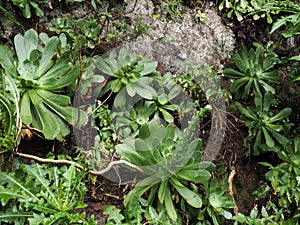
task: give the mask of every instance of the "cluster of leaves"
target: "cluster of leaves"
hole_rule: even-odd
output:
[[[265,175],[266,181],[261,190],[253,193],[269,199],[268,203],[259,210],[257,206],[255,206],[248,217],[240,213],[232,218],[236,224],[299,224],[299,162],[300,158],[299,151],[299,138],[289,132],[294,125],[289,122],[289,117],[293,112],[291,108],[278,108],[274,98],[281,80],[277,70],[271,70],[280,60],[277,54],[267,47],[254,43],[256,50],[252,48],[248,51],[244,45],[239,52],[231,56],[237,69],[228,68],[224,70],[224,75],[232,79],[231,90],[236,100],[235,104],[240,112],[241,116],[249,130],[249,134],[245,139],[245,145],[251,150],[253,155],[258,155],[263,152],[272,151],[276,153],[278,157],[282,162],[277,165],[273,165],[268,162],[261,162],[262,165],[269,167],[269,171]],[[271,34],[280,29],[282,30],[282,35],[286,38],[291,37],[299,33],[299,3],[295,1],[259,1],[267,3],[261,8],[255,8],[255,11],[250,12],[251,6],[257,1],[224,1],[222,4],[228,3],[227,7],[237,14],[239,21],[243,19],[242,13],[249,13],[255,16],[255,19],[262,15],[267,16],[268,23],[272,24]],[[299,56],[293,56],[286,60],[281,60],[281,66],[287,65],[293,60],[299,60]],[[283,16],[274,23],[269,13],[279,13]],[[300,77],[291,74],[290,78],[290,82],[296,82]],[[235,3],[235,9],[229,2]],[[251,107],[245,107],[248,103]],[[236,101],[243,101],[242,104]]]
[[[283,135],[287,135],[288,132],[292,124],[284,120],[291,114],[291,108],[283,108],[280,112],[276,113],[270,111],[270,106],[272,102],[273,98],[273,93],[267,92],[263,98],[256,96],[254,100],[256,109],[253,113],[252,109],[243,107],[240,103],[236,103],[240,112],[245,116],[246,124],[249,129],[249,137],[255,139],[252,147],[254,155],[258,155],[261,151],[276,151],[276,143],[274,139],[281,145],[284,146],[290,141]],[[285,134],[282,135],[278,132],[282,132]]]
[[[222,0],[219,5],[219,10],[225,11],[228,18],[231,18],[234,14],[239,22],[248,16],[253,16],[253,20],[257,20],[261,18],[265,18],[270,25],[274,22],[272,17],[280,13],[285,13],[289,14],[296,15],[297,10],[299,10],[299,6],[297,0],[284,1],[282,0],[250,0],[252,1],[244,0]],[[275,23],[284,23],[284,22],[283,18]]]
[[[46,5],[48,1],[46,0],[39,0],[41,1],[33,0],[9,0],[11,1],[7,1],[20,9],[19,10],[22,12],[23,17],[27,19],[32,17],[32,12],[34,9],[36,15],[39,17],[43,17],[44,15],[44,13],[40,7],[40,3],[42,3]],[[11,20],[17,24],[20,25],[20,23],[15,19],[13,15],[8,12],[5,7],[1,0],[0,2],[0,11],[5,15]]]
[[[235,79],[231,86],[231,92],[236,94],[237,99],[241,98],[243,99],[247,98],[254,93],[258,95],[262,96],[264,92],[270,92],[275,95],[275,88],[268,84],[268,80],[274,83],[280,83],[281,79],[278,74],[278,70],[268,71],[275,66],[278,60],[277,55],[272,52],[267,52],[265,53],[262,45],[257,45],[256,51],[252,48],[248,51],[244,45],[239,52],[231,56],[235,64],[239,71],[231,68],[227,68],[224,70],[224,74],[226,77]]]
[[[17,140],[17,135],[18,129],[20,125],[19,104],[19,93],[16,86],[14,82],[11,77],[4,76],[3,69],[0,73],[1,77],[0,84],[0,91],[1,89],[0,98],[0,152],[5,151],[8,149],[13,149]]]
[[[108,220],[108,224],[119,223],[132,223],[133,220],[137,220],[136,224],[141,224],[144,219],[154,224],[156,219],[159,224],[178,224],[182,223],[177,207],[191,218],[200,218],[200,220],[211,220],[216,225],[221,223],[222,218],[230,218],[231,214],[225,209],[233,207],[232,197],[225,193],[227,186],[217,187],[217,180],[210,181],[211,173],[214,169],[214,164],[206,162],[201,162],[202,155],[201,150],[202,143],[200,139],[194,139],[198,117],[193,110],[194,105],[186,101],[181,89],[174,80],[172,74],[167,73],[162,76],[156,70],[157,62],[150,61],[124,49],[110,52],[105,59],[99,58],[96,62],[97,69],[101,71],[108,82],[100,92],[99,96],[105,96],[108,92],[116,94],[113,102],[114,112],[111,116],[115,122],[116,136],[121,143],[115,146],[116,152],[121,158],[138,166],[144,171],[146,177],[136,184],[135,188],[129,192],[125,199],[125,214],[121,215],[117,209],[109,208],[107,212],[111,214]],[[184,115],[191,119],[188,127],[182,131],[174,125],[177,119],[181,122]],[[135,210],[144,211],[145,219],[138,214],[133,217],[131,208],[141,201],[144,202],[140,208]],[[213,91],[213,86],[207,85],[211,88],[206,90],[208,99],[216,98],[219,93]],[[202,64],[201,68],[206,69],[199,77],[211,71]],[[203,192],[206,194],[200,194],[199,183],[203,183],[204,187]],[[142,198],[146,193],[147,199]],[[161,123],[161,119],[166,124]]]
[[[66,87],[71,87],[76,81],[80,72],[79,65],[73,65],[70,61],[70,57],[66,54],[60,55],[59,50],[61,42],[59,38],[54,36],[50,38],[45,34],[38,35],[35,30],[31,29],[25,32],[24,37],[20,34],[16,35],[14,41],[17,58],[14,58],[11,50],[5,46],[0,46],[0,63],[2,67],[5,79],[9,79],[14,82],[20,96],[20,101],[14,104],[20,104],[20,116],[23,123],[29,126],[32,124],[34,127],[43,132],[44,136],[48,139],[61,139],[71,132],[67,124],[75,125],[78,121],[79,114],[82,122],[84,120],[84,112],[79,113],[79,110],[69,106],[71,101],[65,90]],[[39,42],[39,37],[43,44],[42,46]]]
[[[106,207],[103,214],[109,214],[107,224],[159,224],[183,224],[182,214],[190,221],[196,221],[197,225],[225,224],[230,218],[237,224],[277,224],[287,220],[289,224],[296,224],[299,217],[299,140],[295,138],[293,145],[287,135],[292,125],[288,121],[288,116],[292,113],[290,108],[271,110],[276,87],[269,83],[280,84],[280,78],[277,70],[272,70],[279,60],[274,52],[265,50],[263,46],[256,44],[256,49],[247,50],[245,46],[232,57],[237,69],[228,68],[224,70],[224,75],[234,80],[231,89],[236,100],[250,100],[251,107],[245,107],[237,101],[236,105],[249,129],[249,135],[245,142],[255,155],[273,149],[284,162],[275,166],[264,162],[270,169],[266,176],[272,187],[265,186],[278,196],[276,204],[270,202],[259,211],[255,206],[249,217],[242,214],[232,217],[230,211],[234,206],[231,196],[226,193],[229,184],[220,185],[217,179],[210,177],[216,166],[212,163],[202,162],[202,141],[196,138],[196,123],[211,111],[210,103],[219,102],[219,96],[224,96],[224,92],[214,85],[217,76],[210,66],[202,65],[193,73],[188,73],[175,77],[169,73],[162,75],[156,70],[157,63],[142,57],[123,48],[109,53],[106,58],[80,56],[80,67],[76,57],[71,60],[70,51],[86,48],[93,49],[99,44],[102,30],[97,19],[84,20],[71,18],[54,18],[52,30],[61,36],[49,38],[46,34],[38,34],[32,29],[16,36],[14,41],[16,53],[15,57],[10,49],[4,46],[0,47],[1,80],[0,88],[1,147],[12,149],[16,141],[21,119],[24,124],[33,126],[41,131],[47,139],[62,139],[70,132],[69,125],[81,124],[87,120],[85,112],[69,106],[78,77],[82,76],[82,81],[79,88],[81,96],[90,97],[91,90],[96,86],[97,104],[87,108],[93,115],[98,133],[92,152],[94,161],[89,165],[103,166],[102,159],[104,154],[117,153],[119,157],[141,168],[145,175],[126,196],[124,214],[114,206]],[[83,199],[86,190],[83,184],[83,174],[77,172],[75,167],[63,167],[32,165],[24,165],[10,173],[1,172],[0,181],[0,198],[3,211],[0,215],[0,221],[22,224],[26,221],[30,224],[95,224],[93,217],[86,219],[86,215],[73,213],[73,209],[84,208]],[[296,2],[268,0],[242,1],[223,0],[219,9],[227,8],[229,18],[234,12],[240,21],[245,13],[253,16],[254,20],[265,16],[268,22],[272,23],[272,14],[286,13],[273,24],[271,33],[285,26],[284,37],[290,37],[299,33],[299,7]],[[180,0],[162,1],[163,10],[173,18],[179,15]],[[107,36],[106,40],[121,40],[128,26],[121,23]],[[25,17],[32,17],[28,12],[28,6],[39,9],[32,0],[23,0]],[[203,101],[189,103],[177,83],[181,84],[190,97]],[[109,21],[111,13],[103,12],[100,17],[105,21]],[[180,124],[181,130],[176,126],[185,120],[190,120],[187,126]],[[146,32],[147,28],[141,24],[138,32]],[[96,11],[97,2],[92,0],[91,3]],[[289,60],[299,60],[299,56],[294,56]],[[195,82],[199,77],[205,84]],[[107,98],[114,97],[106,104]],[[0,5],[0,11],[6,10]],[[193,111],[196,105],[198,112]]]
[[[66,166],[58,167],[57,166],[33,164],[31,165],[21,164],[20,168],[15,169],[15,171],[10,173],[6,172],[1,172],[0,181],[0,194],[1,206],[0,221],[5,222],[12,222],[15,224],[28,224],[32,225],[47,224],[75,224],[96,225],[93,216],[87,220],[84,212],[80,214],[71,212],[72,210],[86,207],[83,201],[86,190],[83,180],[85,175],[84,172],[77,172],[74,164],[68,168]]]

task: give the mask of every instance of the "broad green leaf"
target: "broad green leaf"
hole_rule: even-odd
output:
[[[247,98],[250,94],[251,89],[253,80],[254,79],[250,78],[246,86],[245,87],[243,94],[243,98]]]
[[[33,29],[32,29],[25,31],[24,38],[21,34],[17,34],[14,39],[14,41],[16,52],[18,57],[19,63],[22,63],[26,60],[24,59],[29,59],[29,57],[31,53],[34,49],[37,49],[38,43],[38,36],[37,32]]]
[[[166,189],[165,198],[164,197],[165,201],[165,205],[168,216],[174,221],[177,221],[178,218],[177,213],[175,209],[174,205],[171,198],[171,193],[169,188]]]
[[[61,56],[58,60],[57,59],[53,65],[53,63],[49,64],[51,65],[49,69],[42,74],[41,74],[39,78],[39,82],[40,84],[51,85],[51,84],[54,85],[53,80],[54,78],[55,80],[55,81],[66,74],[72,67],[69,63],[70,58],[69,57],[68,55],[63,55],[65,56]]]
[[[272,123],[280,120],[287,117],[291,114],[292,111],[291,108],[285,108],[282,110],[274,116],[270,118],[269,123]]]
[[[149,128],[148,125],[149,124],[145,124],[141,126],[139,130],[139,138],[141,139],[145,139],[149,137],[150,137],[151,133]]]
[[[177,178],[172,177],[170,181],[173,186],[178,192],[187,202],[190,205],[196,208],[201,208],[202,204],[202,200],[200,196],[196,193],[190,190],[181,184],[182,185],[178,185],[178,182],[175,182],[175,179]]]
[[[273,130],[267,127],[267,130],[271,133],[273,137],[275,137],[278,142],[283,145],[285,145],[289,143],[289,140],[287,138]]]
[[[173,123],[174,121],[174,119],[172,115],[168,112],[162,108],[159,108],[159,109],[162,114],[165,121],[169,123]]]
[[[157,95],[155,89],[154,89],[148,84],[153,80],[146,77],[141,77],[143,78],[140,78],[136,81],[134,82],[134,86],[136,93],[137,93],[142,97],[149,100],[153,99],[153,96]]]
[[[120,92],[124,86],[124,84],[120,81],[122,80],[117,79],[115,81],[114,79],[111,83],[111,88],[112,92]]]
[[[168,96],[164,93],[162,94],[160,94],[157,99],[159,103],[159,104],[164,105],[168,103],[169,101]]]
[[[183,167],[183,169],[176,173],[176,176],[181,179],[188,181],[195,182],[204,182],[209,180],[211,176],[211,174],[206,170],[194,170],[184,169]]]
[[[275,143],[274,141],[269,134],[266,128],[264,127],[262,127],[262,130],[265,137],[266,143],[270,148],[274,147]]]
[[[288,59],[289,60],[291,60],[300,61],[300,55],[296,55],[298,56],[293,56]]]
[[[261,74],[262,78],[267,79],[265,80],[271,81],[275,83],[279,83],[281,82],[281,78],[278,75],[278,71],[276,70],[272,70],[274,71],[266,72],[265,72]]]
[[[109,66],[105,61],[102,60],[104,59],[100,59],[95,62],[97,68],[104,73],[108,75],[110,75],[116,77],[116,76]]]
[[[232,57],[236,65],[241,71],[245,72],[250,68],[247,48],[243,45],[241,49],[238,53],[239,54],[234,54],[233,57]]]
[[[123,67],[125,67],[130,61],[129,53],[128,53],[127,49],[123,48],[122,47],[119,51],[118,56],[118,64],[119,64]]]
[[[236,102],[237,108],[238,106],[239,111],[247,117],[253,120],[256,120],[257,119],[256,116],[251,109],[247,109],[242,106],[239,102]]]
[[[262,70],[265,71],[266,71],[274,67],[276,64],[278,60],[278,56],[274,53],[270,53],[266,54],[264,59],[263,61]],[[280,77],[278,76],[278,72],[279,71],[275,70],[270,72],[266,72],[264,73],[269,73],[271,74],[267,77],[271,77],[270,78],[272,82],[274,78],[276,80],[273,82],[278,82],[280,81]]]
[[[176,97],[180,94],[181,94],[182,90],[182,89],[179,85],[175,85],[175,87],[173,87],[170,91],[168,95],[170,101]]]
[[[264,81],[262,80],[257,81],[259,82],[265,91],[266,92],[272,92],[270,93],[275,94],[276,91],[275,88],[270,85]],[[260,94],[259,92],[258,94]]]
[[[144,67],[142,71],[140,72],[141,76],[144,76],[152,73],[155,72],[157,67],[158,63],[157,61],[151,61],[147,62],[143,62],[141,63],[143,66]]]
[[[268,127],[273,130],[277,132],[283,131],[283,126],[278,124],[267,124],[267,128]]]
[[[242,85],[243,86],[249,81],[249,77],[243,77],[243,78],[236,80],[232,83],[230,88],[233,93],[237,92],[242,89]]]
[[[170,188],[169,185],[168,180],[165,180],[161,182],[158,190],[158,198],[161,204],[163,204],[165,200],[166,193],[167,191],[165,190]]]
[[[224,76],[230,78],[239,78],[244,77],[247,75],[244,73],[242,73],[230,68],[226,68],[223,72]]]
[[[72,85],[75,85],[73,84],[77,82],[76,81],[80,73],[80,68],[78,64],[77,66],[75,66],[69,71],[58,79],[57,78],[56,82],[51,84],[49,83],[42,85],[39,87],[50,91],[61,91],[62,88]]]
[[[124,107],[126,104],[126,95],[125,90],[124,88],[120,90],[117,94],[114,100],[114,106],[116,109],[120,109]]]
[[[125,206],[132,201],[137,198],[141,197],[143,194],[144,193],[152,187],[154,185],[149,185],[149,184],[145,186],[143,185],[139,185],[135,186],[135,188],[128,193],[125,198],[124,201]]]
[[[21,99],[20,108],[20,115],[23,122],[24,123],[27,125],[30,125],[32,122],[31,104],[30,98],[28,92],[25,92],[22,97]]]
[[[126,85],[126,90],[128,94],[130,97],[134,97],[136,93],[135,88],[135,83],[128,83],[130,84]]]
[[[44,101],[45,102],[52,102],[50,103],[55,104],[61,106],[69,106],[71,103],[70,97],[65,95],[63,95],[55,94],[46,90],[40,89],[36,89],[35,91]]]
[[[269,92],[266,92],[264,96],[263,111],[268,112],[269,110],[269,108],[272,102],[273,98],[273,94]]]
[[[35,127],[40,127],[40,128],[43,132],[44,135],[46,139],[52,140],[59,136],[60,132],[58,124],[55,117],[54,118],[53,113],[49,113],[50,111],[41,103],[42,104],[35,105],[36,114],[33,114],[33,119],[32,123],[34,126]]]
[[[50,63],[57,50],[60,43],[59,39],[56,37],[52,37],[47,44],[43,50],[42,55],[39,66],[36,72],[36,77],[40,77],[43,73],[45,73],[48,68],[49,68],[49,64],[51,65]]]

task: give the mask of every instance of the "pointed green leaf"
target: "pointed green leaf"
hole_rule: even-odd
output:
[[[165,180],[161,182],[158,190],[158,198],[161,204],[163,204],[165,200],[166,193],[167,191],[165,190],[170,188],[168,182],[168,180]]]
[[[202,200],[200,196],[196,193],[190,190],[181,184],[182,185],[178,185],[178,182],[181,183],[178,181],[175,182],[176,178],[172,177],[171,178],[171,183],[173,186],[178,192],[187,202],[187,203],[196,208],[201,208],[202,204]]]
[[[272,123],[280,120],[287,117],[291,114],[292,110],[291,108],[285,108],[282,110],[274,116],[269,119],[269,123]]]
[[[20,108],[20,116],[22,120],[22,122],[26,124],[26,125],[30,125],[32,122],[31,104],[30,98],[28,92],[25,92],[22,97],[21,99]]]
[[[49,64],[51,65],[50,63],[58,48],[60,42],[58,38],[56,37],[52,37],[47,44],[43,50],[42,55],[38,69],[36,71],[36,77],[40,77],[43,73],[45,73],[48,68],[49,68]]]
[[[264,127],[262,127],[262,129],[265,139],[267,145],[269,145],[267,146],[271,148],[274,147],[275,143],[274,141],[269,134],[266,128]]]

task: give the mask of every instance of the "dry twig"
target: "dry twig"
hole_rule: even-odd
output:
[[[228,189],[228,193],[232,196],[234,204],[235,205],[233,211],[234,209],[234,214],[237,215],[239,210],[234,198],[233,185],[233,179],[236,173],[235,167],[232,167],[232,169],[228,179],[229,186]]]
[[[75,162],[67,160],[63,160],[47,159],[32,155],[16,152],[14,154],[21,157],[32,159],[39,162],[44,163],[63,164],[71,165],[75,165],[75,167],[81,170],[84,170],[84,167]],[[88,171],[89,174],[96,175],[102,175],[110,171],[113,167],[121,164],[125,164],[125,165],[142,173],[144,173],[140,168],[124,160],[116,160],[118,161],[113,161],[109,163],[107,167],[99,171],[91,170]]]

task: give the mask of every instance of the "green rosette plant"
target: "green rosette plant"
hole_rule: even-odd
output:
[[[158,209],[165,209],[168,215],[172,221],[177,221],[179,217],[174,204],[172,196],[179,195],[182,199],[182,203],[198,209],[202,207],[202,198],[200,194],[191,187],[191,182],[204,182],[209,180],[211,176],[210,172],[214,168],[214,164],[207,162],[201,162],[202,153],[200,151],[202,144],[201,139],[192,140],[197,119],[195,115],[183,135],[176,127],[170,125],[164,126],[155,120],[149,122],[147,127],[140,128],[139,138],[134,139],[130,138],[124,141],[124,143],[116,146],[117,153],[124,159],[140,167],[148,177],[138,182],[134,189],[128,193],[125,199],[125,205],[129,204],[133,201],[140,197],[146,192],[150,190],[148,197],[148,205],[150,206],[158,200]]]
[[[0,63],[4,71],[6,77],[11,77],[14,81],[20,93],[20,115],[23,123],[27,125],[32,125],[43,133],[46,139],[61,139],[71,132],[68,126],[82,123],[85,119],[84,112],[70,106],[71,100],[66,91],[69,87],[73,86],[76,82],[80,73],[79,65],[73,65],[70,61],[70,57],[66,54],[60,55],[59,52],[61,43],[58,37],[54,37],[48,38],[47,34],[40,34],[40,38],[41,42],[39,42],[39,36],[35,30],[29,29],[23,36],[19,34],[15,36],[14,41],[17,59],[14,57],[12,52],[7,46],[0,46]]]
[[[143,98],[148,99],[152,99],[155,94],[156,96],[156,91],[152,88],[150,84],[153,80],[151,77],[157,74],[156,68],[158,63],[155,61],[151,61],[138,55],[134,52],[130,53],[124,48],[121,48],[118,52],[114,50],[105,59],[101,58],[95,62],[97,68],[106,76],[109,81],[106,86],[99,95],[102,95],[109,90],[115,93],[120,92],[124,88],[126,92],[131,98],[137,94]],[[124,93],[118,95],[114,101],[116,106],[123,106],[126,101]]]
[[[249,138],[254,141],[253,144],[253,154],[258,156],[260,150],[265,151],[271,150],[271,149],[275,150],[276,142],[284,146],[290,141],[283,134],[279,134],[283,132],[285,135],[291,126],[291,124],[284,121],[291,113],[291,108],[283,108],[280,112],[276,113],[272,113],[269,109],[273,99],[273,93],[267,92],[264,97],[258,96],[255,97],[254,102],[256,107],[255,111],[250,108],[244,108],[238,101],[236,104],[239,110],[244,116],[246,121],[246,125],[249,129]]]
[[[277,55],[271,52],[264,52],[263,46],[258,45],[255,51],[252,47],[249,52],[244,45],[238,53],[232,55],[232,58],[238,70],[227,68],[224,70],[224,74],[226,77],[234,79],[234,80],[231,86],[231,91],[236,94],[236,97],[239,98],[246,99],[253,93],[257,95],[261,95],[265,92],[270,92],[275,95],[275,88],[270,85],[265,81],[276,83],[280,83],[281,80],[278,74],[277,70],[270,71],[274,66],[278,60]]]

